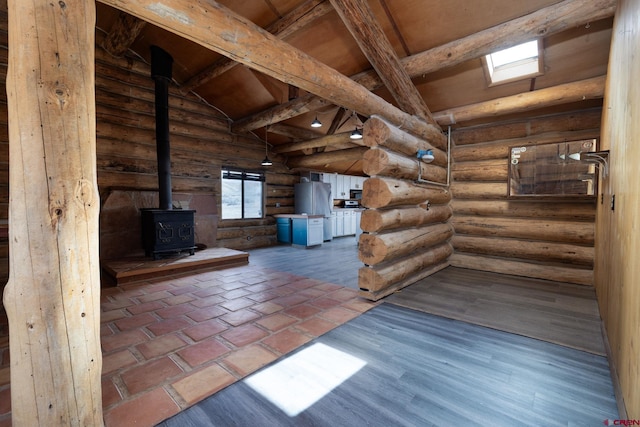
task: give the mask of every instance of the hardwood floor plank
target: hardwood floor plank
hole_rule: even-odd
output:
[[[252,389],[245,380],[236,383],[164,423],[160,426],[297,426],[447,426],[451,425],[480,426],[568,426],[601,425],[604,419],[616,419],[618,415],[606,358],[590,353],[522,336],[433,315],[388,303],[384,303],[309,343],[296,354],[318,343],[365,361],[366,365],[307,409],[295,416],[290,417]]]

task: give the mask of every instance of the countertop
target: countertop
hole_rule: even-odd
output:
[[[297,219],[314,218],[322,218],[325,216],[321,215],[315,215],[295,214],[275,214],[277,215],[272,215],[276,218],[293,218]]]

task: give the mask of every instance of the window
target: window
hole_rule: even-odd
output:
[[[221,219],[238,219],[259,218],[263,218],[263,184],[265,179],[264,174],[226,169],[222,169],[221,192]]]
[[[489,54],[484,57],[484,62],[490,85],[495,85],[537,76],[542,74],[541,54],[541,41],[533,40],[513,47]]]

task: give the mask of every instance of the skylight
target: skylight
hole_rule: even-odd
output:
[[[489,54],[485,56],[485,63],[491,85],[529,78],[542,74],[542,70],[541,59],[539,55],[540,49],[540,40],[534,40],[513,47]]]

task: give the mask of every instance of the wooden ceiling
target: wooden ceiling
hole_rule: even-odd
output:
[[[368,72],[386,83],[374,85],[372,93],[414,116],[421,117],[420,103],[435,115],[454,108],[606,75],[615,0],[473,0],[347,0],[227,0],[217,1],[169,2],[188,5],[187,16],[198,8],[221,6],[224,13],[252,23],[274,34],[296,53],[301,52],[345,76],[353,78]],[[263,138],[268,125],[268,142],[291,159],[354,146],[349,142],[301,150],[291,143],[350,131],[368,116],[356,98],[348,107],[338,95],[319,98],[291,84],[288,76],[270,76],[249,67],[261,60],[254,56],[244,66],[175,33],[165,25],[164,29],[147,22],[129,5],[136,4],[148,8],[149,0],[100,0],[97,4],[96,40],[117,56],[134,55],[150,62],[150,45],[160,46],[174,57],[174,80],[181,90],[194,92],[228,118],[235,133],[253,132]],[[503,47],[542,36],[544,73],[536,78],[490,87],[487,82],[481,59],[492,42]],[[600,106],[602,99],[589,99],[527,109],[526,115],[540,115]],[[494,114],[454,122],[453,127],[475,125],[495,120]],[[337,172],[358,174],[358,166],[348,162],[334,164]],[[425,58],[418,68],[406,66],[412,58]],[[324,125],[314,130],[309,125],[316,115]],[[489,41],[479,36],[493,28]],[[563,17],[589,9],[576,18]],[[528,29],[526,23],[537,19],[537,24]],[[545,23],[546,17],[554,17],[554,24]],[[500,117],[506,119],[524,114],[520,113]],[[217,44],[213,30],[212,44]]]

